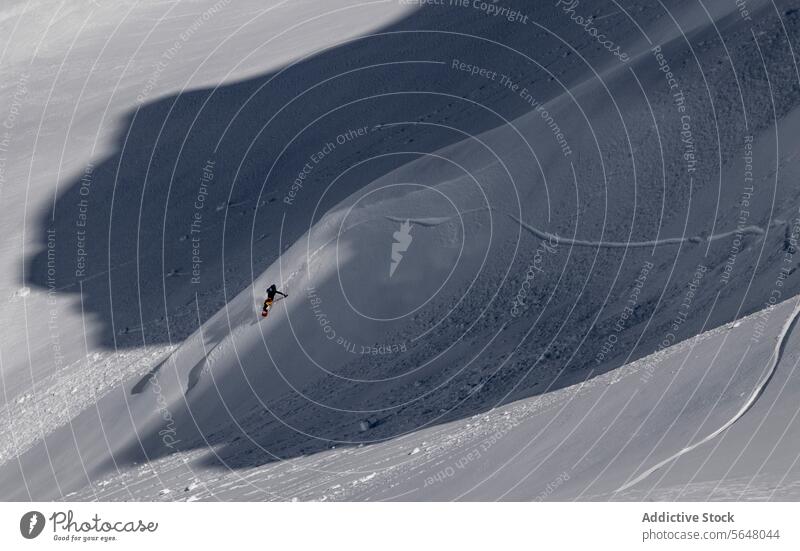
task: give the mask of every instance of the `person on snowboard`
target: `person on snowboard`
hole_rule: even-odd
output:
[[[266,317],[267,314],[274,301],[275,295],[278,294],[282,295],[285,299],[288,295],[282,292],[278,291],[276,286],[277,285],[273,284],[266,289],[267,297],[264,303],[262,312],[262,316]]]

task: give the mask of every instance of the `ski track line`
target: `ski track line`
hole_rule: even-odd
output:
[[[536,228],[527,224],[510,213],[506,214],[522,227],[541,239],[554,241],[563,244],[577,246],[607,248],[621,248],[648,247],[679,244],[688,242],[697,243],[722,239],[737,234],[747,234],[764,235],[765,230],[759,226],[751,225],[720,233],[714,234],[708,237],[699,236],[666,238],[657,240],[624,242],[606,241],[593,241],[565,238]]]
[[[385,215],[385,218],[393,222],[401,223],[408,222],[425,227],[434,227],[452,220],[454,216],[433,217],[421,218],[405,218]],[[458,212],[459,219],[465,215],[479,212],[496,210],[494,207],[478,207],[476,208]]]
[[[707,237],[699,236],[678,237],[666,238],[656,240],[621,242],[617,241],[593,241],[561,237],[555,234],[541,230],[524,222],[509,212],[505,214],[525,229],[540,239],[567,245],[586,247],[603,248],[648,248],[656,246],[675,245],[688,242],[693,243],[711,242],[740,234],[765,235],[765,230],[759,226],[753,225],[743,226],[733,230],[717,233]],[[393,222],[407,222],[426,227],[434,227],[451,220],[454,217],[406,218],[391,216],[384,217]],[[461,212],[460,216],[486,210],[494,210],[490,208],[482,207]],[[775,220],[770,226],[779,226],[786,223],[781,220]]]
[[[768,371],[753,391],[748,399],[734,416],[716,430],[698,442],[679,451],[648,469],[634,479],[624,484],[613,493],[617,493],[628,489],[649,477],[653,473],[672,461],[706,443],[713,439],[729,428],[745,414],[755,403],[761,395],[774,374],[783,356],[786,344],[793,328],[800,317],[800,298],[794,309],[784,324],[771,356],[773,360]]]

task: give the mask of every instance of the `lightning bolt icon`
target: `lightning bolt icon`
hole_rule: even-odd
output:
[[[390,278],[392,277],[403,257],[402,254],[407,251],[413,239],[410,233],[412,226],[409,220],[402,223],[399,230],[393,233],[394,242],[392,243],[391,252],[391,261],[389,274]]]
[[[39,516],[34,513],[32,513],[29,522],[29,527],[28,532],[29,536],[31,534],[38,523],[38,517]]]

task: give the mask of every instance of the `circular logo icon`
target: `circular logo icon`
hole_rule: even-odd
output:
[[[45,526],[45,517],[41,512],[35,511],[30,511],[23,515],[20,521],[20,531],[23,537],[27,539],[33,539],[40,535]]]

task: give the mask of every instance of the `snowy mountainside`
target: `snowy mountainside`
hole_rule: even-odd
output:
[[[97,484],[67,495],[66,499],[269,500],[523,500],[624,499],[647,500],[792,500],[797,498],[797,462],[796,416],[798,342],[796,333],[782,332],[798,313],[798,301],[794,299],[733,322],[591,379],[471,417],[423,429],[381,443],[337,446],[284,461],[255,465],[250,462],[252,450],[241,438],[230,444],[228,462],[238,468],[225,471],[191,468],[185,463],[205,454],[200,448],[183,457],[175,454],[102,479]],[[774,366],[776,372],[750,409],[721,434],[672,460],[630,487],[621,489],[651,468],[698,443],[737,416],[744,404]],[[781,357],[774,356],[782,334],[787,340]],[[251,423],[269,423],[269,416],[254,414]]]
[[[66,178],[51,210],[33,209],[33,253],[22,259],[31,297],[10,301],[36,324],[45,324],[49,234],[67,235],[67,254],[56,254],[68,366],[32,360],[52,356],[52,346],[3,354],[8,435],[0,476],[12,499],[62,497],[156,499],[162,484],[173,500],[184,480],[194,498],[514,499],[627,498],[647,487],[666,495],[698,472],[702,482],[730,476],[719,466],[704,472],[707,446],[682,455],[671,468],[615,493],[643,470],[729,420],[759,381],[791,307],[781,304],[757,346],[713,357],[721,339],[742,330],[732,322],[796,294],[797,179],[798,75],[790,56],[800,23],[797,11],[759,3],[754,24],[732,9],[709,15],[692,3],[675,2],[668,14],[655,8],[606,13],[631,60],[622,66],[558,6],[537,7],[531,24],[511,25],[476,11],[426,8],[386,18],[380,36],[338,42],[324,36],[313,55],[271,60],[232,81],[214,79],[226,59],[179,96],[169,87],[126,116],[120,132],[81,178]],[[87,176],[90,183],[88,279],[73,276],[72,237]],[[264,288],[273,281],[289,293],[263,321],[258,314]],[[327,14],[327,27],[339,33],[356,12],[364,35],[371,19],[355,8]],[[459,61],[505,74],[502,82],[464,70]],[[276,5],[275,29],[304,21]],[[534,412],[536,421],[505,421],[507,411]],[[468,445],[499,432],[495,442],[475,455]],[[643,379],[642,368],[663,361],[668,366]],[[679,95],[670,87],[664,64],[675,70]],[[315,489],[340,479],[341,494]],[[703,378],[710,357],[722,367]],[[760,475],[749,461],[738,476]],[[575,463],[565,479],[554,467]],[[383,476],[401,471],[409,483]],[[81,359],[96,352],[99,366]],[[43,192],[39,207],[55,200]],[[203,28],[213,38],[219,23]]]

